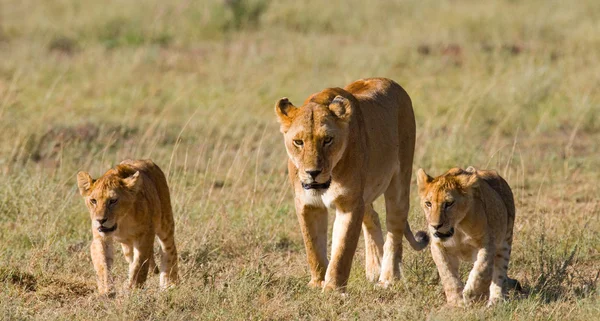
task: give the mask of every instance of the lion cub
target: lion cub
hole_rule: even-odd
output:
[[[89,210],[92,222],[93,240],[91,246],[91,255],[98,279],[98,289],[101,295],[114,292],[110,271],[113,261],[113,239],[121,243],[123,253],[129,265],[129,276],[126,288],[139,287],[146,281],[149,268],[154,265],[153,254],[153,241],[157,234],[161,248],[160,281],[161,289],[178,282],[177,254],[174,238],[174,223],[168,186],[163,171],[150,160],[126,160],[109,170],[100,178],[94,179],[86,172],[79,172],[77,176],[78,188]]]
[[[460,306],[489,294],[488,306],[494,304],[505,297],[504,281],[508,282],[515,287],[518,281],[507,278],[507,270],[511,251],[515,213],[513,194],[507,182],[494,171],[480,170],[470,167],[465,170],[455,168],[436,178],[427,175],[423,169],[418,169],[417,178],[420,198],[432,238],[431,251],[441,279],[448,303],[452,305]],[[459,260],[475,262],[464,287],[459,277]]]

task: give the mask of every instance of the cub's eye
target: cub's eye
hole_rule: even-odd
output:
[[[90,203],[93,205],[96,205],[97,203],[96,199],[90,199]]]
[[[329,136],[325,138],[323,142],[325,144],[323,145],[328,145],[332,143],[333,139],[334,138]]]
[[[430,208],[432,205],[432,203],[428,201],[425,202],[426,207]]]
[[[110,199],[109,201],[109,205],[113,205],[117,203],[118,199]]]
[[[304,146],[303,145],[303,141],[301,140],[293,140],[293,144],[298,147]]]
[[[454,201],[450,201],[445,203],[445,208],[449,208],[454,205]]]

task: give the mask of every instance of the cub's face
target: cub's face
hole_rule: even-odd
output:
[[[417,179],[419,187],[420,204],[425,214],[431,234],[436,238],[445,239],[452,237],[454,233],[455,226],[462,221],[468,212],[471,206],[473,197],[472,192],[473,185],[476,180],[476,175],[472,175],[460,169],[453,169],[441,176],[433,178],[428,175],[420,168],[417,174]]]
[[[280,100],[276,105],[276,111],[280,122],[287,154],[294,165],[298,170],[298,178],[304,190],[326,190],[331,182],[333,169],[340,160],[347,145],[348,135],[348,123],[351,110],[349,100],[341,96],[338,96],[323,105],[312,101],[300,108],[295,107],[285,98]]]
[[[120,221],[132,210],[136,195],[141,185],[142,180],[138,171],[128,178],[121,178],[114,176],[104,176],[97,180],[92,179],[88,173],[84,172],[79,172],[77,176],[78,187],[82,196],[89,211],[92,222],[92,228],[97,230],[102,235],[107,235],[113,233],[118,229]]]

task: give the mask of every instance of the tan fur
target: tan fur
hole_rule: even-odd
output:
[[[113,239],[121,244],[123,253],[129,265],[129,277],[126,285],[128,289],[142,286],[146,279],[149,268],[153,268],[153,244],[155,235],[158,236],[161,249],[160,284],[162,289],[178,282],[177,253],[174,237],[174,224],[168,187],[163,171],[150,160],[126,160],[105,173],[101,178],[94,181],[87,172],[79,172],[77,176],[78,187],[89,210],[92,222],[93,241],[91,247],[91,256],[98,278],[98,289],[101,294],[113,294],[114,288],[110,271],[113,261]],[[113,229],[116,223],[115,231],[100,231],[101,227]]]
[[[386,286],[399,276],[402,253],[402,238],[404,234],[415,249],[420,250],[427,244],[417,242],[411,232],[407,220],[409,205],[409,191],[415,140],[415,121],[410,98],[400,86],[391,80],[382,78],[357,80],[344,88],[329,88],[313,95],[306,100],[302,107],[295,107],[286,97],[277,102],[275,108],[281,127],[288,156],[289,177],[295,192],[295,203],[298,218],[303,235],[311,276],[310,286],[326,289],[342,289],[346,286],[353,258],[362,227],[366,250],[366,275],[369,280],[377,281]],[[387,232],[385,244],[378,215],[373,209],[372,202],[383,193],[385,197]],[[331,260],[327,258],[327,208],[335,208],[336,212],[333,230]],[[321,184],[331,181],[329,188],[305,189],[302,184]]]
[[[436,178],[429,177],[421,168],[417,174],[421,204],[426,216],[432,238],[431,251],[443,284],[444,290],[449,304],[459,306],[479,298],[489,296],[488,305],[494,304],[505,297],[505,282],[516,282],[506,276],[511,251],[515,210],[513,195],[509,185],[495,171],[479,170],[470,167],[466,170],[455,168]],[[475,262],[464,287],[459,277],[458,270],[460,260]],[[453,231],[453,235],[447,236]]]

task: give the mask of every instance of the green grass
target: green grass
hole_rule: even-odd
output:
[[[169,4],[163,1],[4,1],[0,2],[0,313],[6,319],[305,319],[404,319],[463,320],[496,319],[591,320],[600,314],[598,279],[600,264],[600,2],[596,1],[371,1],[192,1]],[[386,290],[376,288],[364,279],[362,240],[353,267],[347,297],[306,289],[309,275],[286,172],[286,155],[272,108],[276,100],[287,95],[297,106],[312,92],[371,76],[389,77],[400,83],[413,98],[418,128],[414,168],[423,167],[436,176],[452,166],[495,168],[511,183],[517,203],[514,245],[509,274],[522,282],[527,293],[511,293],[510,301],[497,307],[448,310],[430,253],[405,250],[403,281]],[[157,276],[151,277],[145,289],[113,299],[97,297],[90,251],[89,217],[74,182],[78,170],[88,170],[95,178],[124,158],[152,158],[168,175],[175,215],[182,284],[167,292],[158,292]],[[410,221],[414,231],[426,227],[413,184]],[[118,252],[114,270],[118,284],[125,282],[126,262]],[[383,202],[375,206],[383,214]]]

